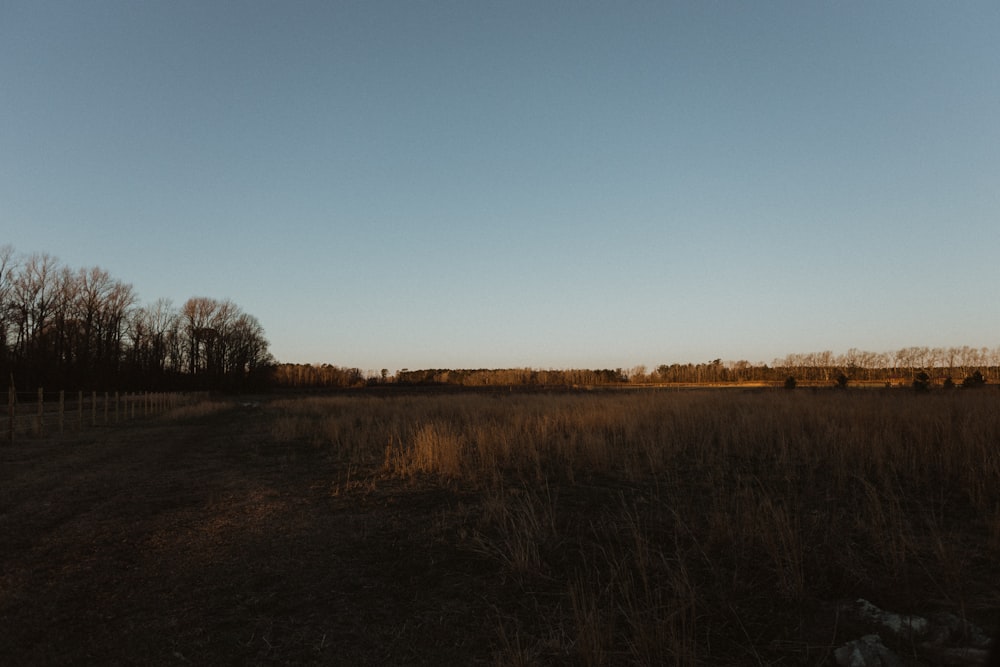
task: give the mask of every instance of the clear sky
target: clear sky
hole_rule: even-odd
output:
[[[996,347],[1000,335],[1000,2],[986,1],[689,2],[381,1],[266,2],[0,0],[0,240],[23,253],[48,252],[73,268],[97,266],[134,285],[142,302],[203,296],[231,299],[262,322],[278,360],[381,369],[444,367],[618,367],[719,359],[769,362],[788,353],[859,348],[883,353],[911,345]]]

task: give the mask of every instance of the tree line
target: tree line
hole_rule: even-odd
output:
[[[271,357],[264,331],[258,320],[230,301],[194,296],[178,308],[165,298],[142,306],[132,285],[117,279],[99,267],[72,269],[48,254],[20,255],[10,245],[0,246],[0,382],[12,376],[17,386],[33,388],[42,386],[70,390],[133,390],[357,387],[371,385],[539,386],[543,387],[678,384],[786,383],[789,378],[808,384],[865,384],[971,386],[1000,382],[1000,347],[908,347],[892,352],[870,352],[853,348],[838,356],[830,351],[788,355],[769,364],[717,359],[704,362],[662,364],[650,370],[641,365],[628,369],[431,369],[370,372],[328,364],[278,364]]]
[[[744,360],[724,362],[720,359],[699,363],[661,365],[649,372],[642,366],[631,369],[626,374],[630,383],[779,383],[791,377],[800,382],[812,383],[909,385],[921,374],[927,375],[931,384],[947,385],[950,378],[954,384],[974,377],[977,372],[988,382],[1000,382],[1000,346],[994,348],[956,347],[907,347],[891,352],[873,352],[852,348],[840,355],[829,351],[789,354],[770,363],[754,363]]]
[[[276,386],[291,388],[340,388],[378,385],[494,387],[540,387],[708,384],[761,384],[784,387],[791,377],[795,384],[841,386],[857,385],[880,386],[975,386],[1000,382],[1000,348],[973,348],[964,346],[945,348],[910,347],[893,352],[873,353],[853,348],[838,356],[829,351],[788,355],[769,364],[715,359],[707,362],[662,364],[650,370],[641,365],[626,369],[554,369],[514,368],[492,369],[402,369],[391,375],[386,368],[377,373],[328,364],[276,364],[271,378]]]
[[[177,309],[165,298],[142,306],[132,285],[117,279],[99,267],[72,269],[48,254],[21,255],[8,245],[0,247],[0,377],[5,384],[10,376],[17,386],[99,390],[122,389],[238,389],[265,382],[273,364],[264,331],[258,320],[230,301],[194,296]]]

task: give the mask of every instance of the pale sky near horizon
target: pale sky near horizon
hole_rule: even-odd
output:
[[[911,345],[996,347],[1000,336],[1000,2],[778,2],[273,2],[0,0],[0,240],[23,253],[47,252],[73,268],[97,266],[134,285],[143,304],[167,297],[178,306],[192,295],[231,299],[261,321],[278,360],[380,368],[614,367],[721,359],[769,362],[788,353],[859,348],[882,353]]]

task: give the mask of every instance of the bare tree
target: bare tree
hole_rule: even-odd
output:
[[[188,371],[192,375],[205,370],[205,347],[210,341],[214,334],[210,325],[216,309],[216,302],[212,299],[205,297],[192,297],[186,301],[181,310],[181,316],[183,324],[184,346]]]
[[[14,352],[16,361],[24,365],[32,359],[33,380],[40,378],[50,361],[45,354],[45,341],[43,335],[52,317],[61,294],[57,260],[47,254],[33,254],[22,263],[15,275],[11,288],[13,320],[16,337]]]
[[[268,351],[268,343],[265,337],[263,328],[255,317],[242,312],[233,322],[227,333],[228,344],[227,355],[227,373],[238,378],[242,378],[252,374],[271,361]]]
[[[76,340],[76,361],[81,372],[86,376],[92,376],[101,360],[100,350],[102,315],[104,305],[112,286],[112,279],[106,271],[95,267],[91,269],[80,269],[75,275],[75,289],[71,301],[70,309],[78,329]]]
[[[16,267],[16,260],[13,246],[7,244],[0,247],[0,370],[8,371],[9,356],[8,341],[10,336],[13,319],[13,305],[12,296]]]
[[[131,357],[133,366],[140,375],[162,378],[168,371],[178,372],[182,370],[177,346],[179,323],[179,315],[174,309],[170,300],[162,298],[149,305],[135,310],[129,319],[128,334],[131,345]]]

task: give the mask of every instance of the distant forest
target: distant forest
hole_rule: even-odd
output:
[[[839,356],[829,351],[805,354],[791,354],[770,364],[716,359],[705,363],[663,364],[651,370],[642,365],[627,369],[601,369],[544,370],[528,368],[491,369],[449,369],[401,370],[391,375],[387,368],[376,374],[333,365],[277,364],[271,379],[280,387],[296,388],[353,387],[369,385],[445,386],[450,385],[473,387],[502,386],[535,386],[544,387],[579,386],[756,384],[766,386],[786,386],[790,377],[797,386],[914,386],[915,381],[921,386],[977,386],[1000,379],[1000,348],[972,348],[964,346],[948,348],[909,347],[895,352],[875,353],[852,349]]]
[[[222,389],[233,390],[265,386],[274,364],[260,322],[230,301],[199,297],[189,298],[179,309],[163,298],[145,306],[140,305],[132,285],[116,279],[100,268],[70,269],[48,254],[17,255],[10,245],[0,247],[0,382],[5,387],[11,379],[19,389],[112,390]]]
[[[716,359],[702,363],[662,364],[655,368],[543,370],[534,368],[387,370],[376,372],[333,365],[277,363],[272,357],[260,322],[231,301],[193,296],[178,308],[165,298],[141,306],[132,285],[116,279],[100,268],[71,269],[48,254],[18,255],[10,245],[0,247],[0,384],[12,379],[23,391],[43,387],[55,390],[143,390],[210,389],[230,391],[263,390],[270,388],[315,389],[393,385],[400,386],[532,387],[723,384],[829,386],[975,386],[1000,382],[1000,348],[941,347],[911,347],[880,353],[852,349],[838,356],[830,352],[791,354],[770,364]]]

